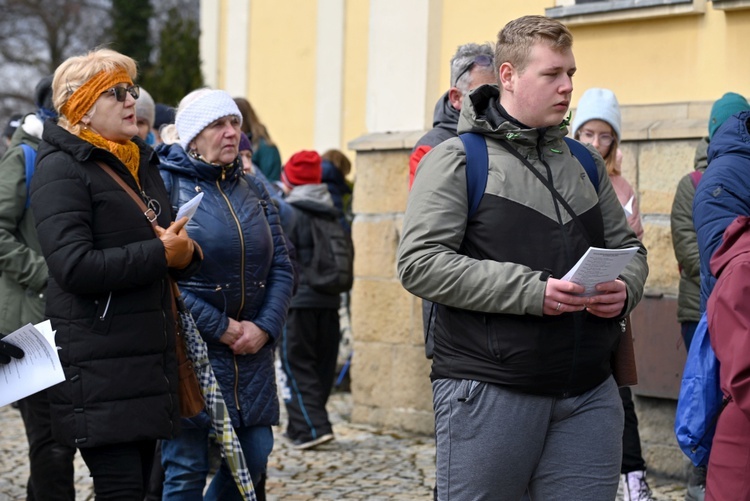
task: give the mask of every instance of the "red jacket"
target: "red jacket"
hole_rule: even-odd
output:
[[[726,228],[721,245],[710,260],[711,271],[718,279],[707,306],[710,337],[712,346],[720,363],[720,380],[723,393],[730,395],[746,416],[750,417],[750,300],[750,217],[739,216]]]

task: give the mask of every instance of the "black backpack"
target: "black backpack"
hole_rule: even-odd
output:
[[[329,294],[337,294],[349,291],[353,283],[353,267],[354,251],[351,237],[346,233],[339,220],[339,216],[335,214],[315,212],[296,206],[304,212],[308,217],[313,246],[312,259],[309,266],[303,267],[303,272],[307,280],[307,284],[318,292]]]

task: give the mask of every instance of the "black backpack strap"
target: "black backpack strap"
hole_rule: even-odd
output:
[[[569,214],[576,225],[589,243],[589,245],[594,245],[589,233],[574,210],[570,206],[564,198],[554,187],[550,181],[540,172],[522,155],[511,145],[504,139],[500,139],[499,142],[505,149],[520,161],[537,177]]]

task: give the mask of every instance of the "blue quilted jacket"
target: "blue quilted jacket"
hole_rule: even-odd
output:
[[[204,262],[200,272],[179,284],[185,303],[192,313],[202,337],[208,344],[209,358],[228,408],[234,426],[272,425],[278,422],[279,412],[274,369],[274,344],[281,334],[292,295],[293,273],[277,212],[263,184],[253,177],[244,175],[238,162],[224,167],[204,163],[192,158],[177,144],[157,146],[162,176],[173,206],[179,207],[200,192],[204,193],[200,207],[186,227],[189,234],[204,250]],[[270,335],[271,341],[256,354],[235,356],[230,348],[218,340],[228,327],[230,317],[236,320],[250,320]]]
[[[724,232],[731,222],[738,216],[750,216],[750,134],[748,130],[749,112],[743,112],[728,118],[716,132],[711,140],[708,151],[708,166],[697,188],[693,203],[693,219],[697,235],[700,257],[701,295],[701,312],[705,311],[708,298],[716,282],[716,278],[711,274],[709,265],[712,256],[721,243]]]

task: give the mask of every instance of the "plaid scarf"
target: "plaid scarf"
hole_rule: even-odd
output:
[[[206,409],[209,414],[216,433],[216,438],[220,445],[223,457],[227,463],[240,492],[246,501],[257,501],[252,481],[239,440],[232,425],[228,412],[215,376],[209,362],[207,345],[200,336],[196,325],[189,311],[181,303],[179,310],[180,319],[189,357],[193,362],[206,403]]]

